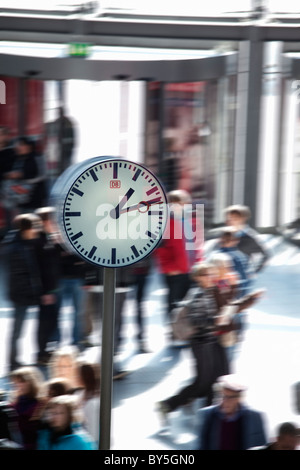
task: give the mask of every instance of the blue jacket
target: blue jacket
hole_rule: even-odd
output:
[[[241,406],[239,414],[241,421],[241,434],[240,439],[242,450],[246,450],[252,447],[261,446],[267,443],[262,416],[258,411],[252,410],[245,406]],[[201,424],[199,445],[199,449],[204,450],[219,450],[219,438],[222,415],[220,411],[220,406],[213,406],[202,409],[200,414],[201,420]]]
[[[238,274],[240,278],[239,287],[239,296],[241,297],[247,294],[249,290],[251,283],[251,276],[253,273],[251,269],[249,261],[246,255],[242,252],[234,247],[230,248],[220,247],[219,250],[222,253],[224,253],[230,256],[232,260],[233,266],[235,270]]]
[[[96,447],[90,436],[86,433],[84,429],[80,428],[75,428],[71,434],[64,435],[59,437],[55,442],[56,443],[51,442],[51,431],[48,429],[42,430],[39,435],[38,440],[37,450],[96,450]]]

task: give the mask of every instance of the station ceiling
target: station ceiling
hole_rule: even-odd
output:
[[[248,12],[230,13],[217,16],[178,16],[134,14],[123,11],[80,11],[67,9],[26,11],[3,7],[0,11],[0,74],[14,76],[35,76],[42,79],[62,79],[75,78],[105,80],[123,77],[135,80],[145,79],[169,81],[171,76],[174,81],[189,80],[213,78],[232,71],[236,65],[236,59],[241,41],[281,41],[283,45],[283,52],[300,52],[300,14],[281,14],[265,16],[259,12]],[[35,44],[67,45],[73,42],[90,44],[95,47],[161,49],[189,51],[185,58],[174,56],[174,60],[168,60],[163,56],[156,60],[149,61],[149,57],[138,61],[133,54],[132,59],[107,60],[92,58],[94,60],[65,57],[34,57],[29,54],[13,54],[8,50],[3,51],[1,44],[18,42]],[[85,2],[85,5],[91,5],[98,2]]]

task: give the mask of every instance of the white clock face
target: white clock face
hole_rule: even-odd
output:
[[[157,178],[148,170],[139,164],[122,159],[108,157],[95,162],[95,158],[82,169],[79,175],[71,175],[72,181],[64,182],[68,189],[64,199],[62,219],[64,236],[73,249],[88,262],[105,267],[120,267],[130,265],[144,258],[154,250],[162,238],[168,218],[167,199],[163,188]]]

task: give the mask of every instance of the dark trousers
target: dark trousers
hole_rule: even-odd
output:
[[[227,357],[225,349],[217,342],[207,343],[192,341],[191,346],[192,351],[195,361],[195,367],[196,371],[195,378],[191,384],[185,387],[177,394],[167,400],[166,403],[170,411],[173,411],[179,407],[185,405],[194,399],[206,397],[207,401],[206,405],[210,405],[212,401],[212,387],[218,377],[229,374]]]
[[[58,296],[57,300],[58,304],[59,316],[64,303],[71,302],[73,307],[72,312],[72,321],[73,325],[71,333],[72,337],[71,341],[73,345],[78,345],[84,339],[83,328],[83,318],[82,320],[83,312],[84,292],[82,279],[78,278],[61,278],[59,285]],[[58,324],[53,335],[52,340],[58,343],[61,341],[61,336],[59,326]]]
[[[142,302],[143,302],[147,278],[149,276],[145,275],[141,274],[142,275],[137,276],[135,280],[136,290],[136,299],[137,305],[136,318],[138,330],[137,337],[138,340],[141,341],[144,339],[144,323],[143,310],[143,306]]]
[[[168,304],[167,317],[167,321],[172,322],[172,311],[176,306],[177,302],[180,302],[184,298],[188,291],[190,287],[191,283],[190,278],[188,273],[184,274],[170,275],[165,275],[165,278],[168,289]]]
[[[37,334],[38,352],[38,357],[41,358],[45,355],[48,342],[51,341],[52,337],[58,326],[58,316],[59,310],[58,305],[59,304],[55,303],[50,305],[41,305],[39,309],[38,322]]]

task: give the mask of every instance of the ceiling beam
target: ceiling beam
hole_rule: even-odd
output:
[[[121,76],[130,80],[146,80],[167,82],[196,81],[219,78],[236,69],[237,55],[235,53],[227,55],[223,55],[199,59],[144,61],[114,61],[92,60],[80,58],[47,58],[22,56],[18,56],[7,54],[0,54],[0,75],[19,77],[28,77],[47,80],[60,80],[73,79],[96,80],[114,80]]]
[[[104,17],[88,19],[70,18],[57,18],[50,16],[27,16],[9,15],[1,13],[0,18],[1,39],[11,40],[11,33],[18,35],[25,34],[27,42],[31,36],[33,41],[69,42],[73,36],[80,37],[97,44],[102,44],[102,38],[111,39],[113,46],[117,38],[118,44],[126,44],[127,40],[134,38],[142,41],[147,40],[147,47],[160,47],[159,40],[169,41],[169,47],[172,47],[172,42],[183,43],[183,48],[186,41],[201,41],[205,40],[216,41],[241,41],[251,39],[254,33],[261,41],[299,41],[300,31],[299,25],[269,24],[249,21],[235,22],[206,21],[155,20],[113,19]]]

